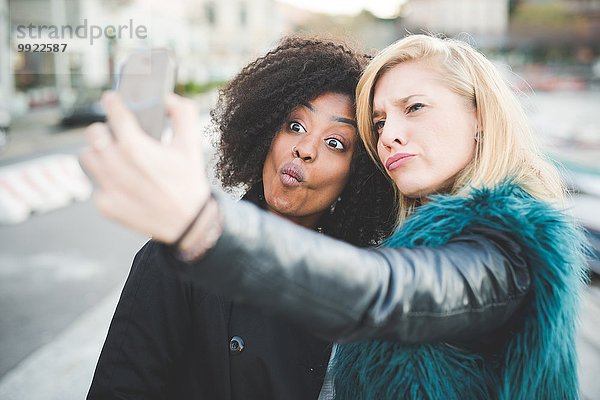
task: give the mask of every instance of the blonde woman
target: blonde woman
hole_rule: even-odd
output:
[[[100,132],[88,132],[93,149],[82,159],[85,166],[100,181],[99,205],[106,214],[165,243],[162,250],[173,266],[186,269],[196,281],[216,289],[233,299],[264,308],[339,344],[329,367],[335,390],[325,385],[320,398],[353,399],[578,399],[574,337],[578,298],[584,283],[584,243],[581,233],[560,211],[564,191],[556,172],[539,154],[519,103],[488,60],[463,42],[415,34],[394,43],[373,59],[362,76],[357,91],[357,120],[362,140],[398,192],[398,228],[383,247],[364,250],[291,225],[244,203],[237,204],[211,192],[203,170],[189,167],[199,162],[197,156],[187,158],[185,149],[152,148],[153,162],[147,162],[120,144],[145,139],[117,98],[110,98],[106,107],[117,140],[113,142]],[[192,141],[195,122],[188,112],[177,111],[181,100],[172,99],[174,128],[181,143]],[[135,196],[136,191],[154,192],[160,201],[181,210],[177,218],[163,213],[160,206]],[[114,159],[144,173],[134,182],[115,170]],[[183,194],[177,181],[166,185],[164,177],[180,176],[182,182],[199,182]],[[153,218],[138,218],[125,211],[136,208]]]

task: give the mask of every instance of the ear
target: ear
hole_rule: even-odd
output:
[[[483,126],[482,122],[478,118],[476,110],[473,110],[472,115],[473,132],[482,132],[483,130]]]

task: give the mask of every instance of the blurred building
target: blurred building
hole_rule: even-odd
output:
[[[513,0],[514,6],[510,29],[512,44],[516,46],[529,46],[562,48],[591,46],[597,49],[600,42],[600,0]]]
[[[204,65],[209,79],[221,79],[230,77],[242,66],[272,46],[282,33],[284,28],[280,12],[274,0],[195,0],[193,5],[189,12],[189,22],[193,35],[190,45],[193,49],[194,59],[190,59],[189,70],[184,72],[192,74],[198,65]]]
[[[509,0],[407,0],[403,10],[404,23],[407,29],[413,33],[426,31],[454,36],[465,33],[472,37],[478,46],[489,47],[497,47],[505,41],[509,22]]]
[[[12,95],[13,85],[12,76],[10,68],[9,26],[8,0],[0,0],[0,107],[2,107]]]
[[[29,108],[43,105],[58,104],[59,93],[72,86],[71,77],[75,75],[71,69],[72,58],[76,56],[76,51],[72,51],[72,43],[61,40],[51,40],[47,35],[41,34],[32,27],[55,25],[61,26],[73,24],[78,14],[79,2],[71,0],[8,0],[9,19],[7,26],[9,30],[9,63],[13,84],[12,91],[15,95],[11,98],[13,111],[24,112]],[[50,51],[44,51],[33,46],[52,43],[64,43],[68,45],[70,51],[54,53]],[[27,50],[18,48],[18,44],[31,46]],[[33,34],[29,35],[28,29],[31,25]]]
[[[112,76],[131,49],[147,47],[166,47],[172,50],[178,62],[178,81],[199,83],[227,79],[244,64],[273,44],[282,32],[282,26],[275,0],[175,0],[167,2],[152,0],[0,0],[0,4],[10,12],[1,14],[7,23],[1,27],[9,27],[9,39],[2,42],[2,64],[8,59],[14,73],[14,79],[3,79],[9,69],[6,64],[1,66],[0,82],[9,86],[8,90],[26,94],[27,106],[50,104],[70,97],[82,88],[110,87]],[[56,43],[67,46],[66,52],[29,52],[17,51],[17,44]],[[41,26],[70,27],[86,34],[85,38],[69,32],[57,39],[45,28],[40,38],[36,29]],[[103,31],[101,37],[92,37],[92,29]],[[113,36],[107,34],[107,29],[112,29]]]
[[[280,9],[285,29],[285,33],[310,34],[322,35],[326,37],[339,38],[347,41],[354,42],[367,51],[381,49],[402,37],[405,32],[401,19],[397,15],[389,18],[380,18],[365,9],[354,15],[335,15],[311,11],[281,2]]]

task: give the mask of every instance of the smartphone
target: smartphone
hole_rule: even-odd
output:
[[[133,52],[127,58],[120,70],[116,89],[129,109],[134,113],[142,129],[149,135],[158,140],[164,140],[164,133],[166,129],[167,121],[165,106],[165,99],[168,93],[173,91],[175,83],[176,67],[167,49],[147,49]]]

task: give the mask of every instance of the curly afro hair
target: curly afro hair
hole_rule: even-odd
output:
[[[312,100],[326,92],[346,94],[355,100],[355,89],[361,73],[370,57],[357,52],[341,42],[316,38],[284,37],[276,48],[249,64],[220,91],[216,107],[211,112],[211,120],[220,133],[218,145],[220,155],[216,167],[217,176],[225,188],[244,186],[247,190],[259,186],[262,192],[262,169],[273,139],[293,109]],[[361,142],[353,157],[350,177],[333,214],[327,212],[319,223],[325,233],[359,246],[375,245],[392,232],[396,218],[394,192],[390,184],[368,156]]]

